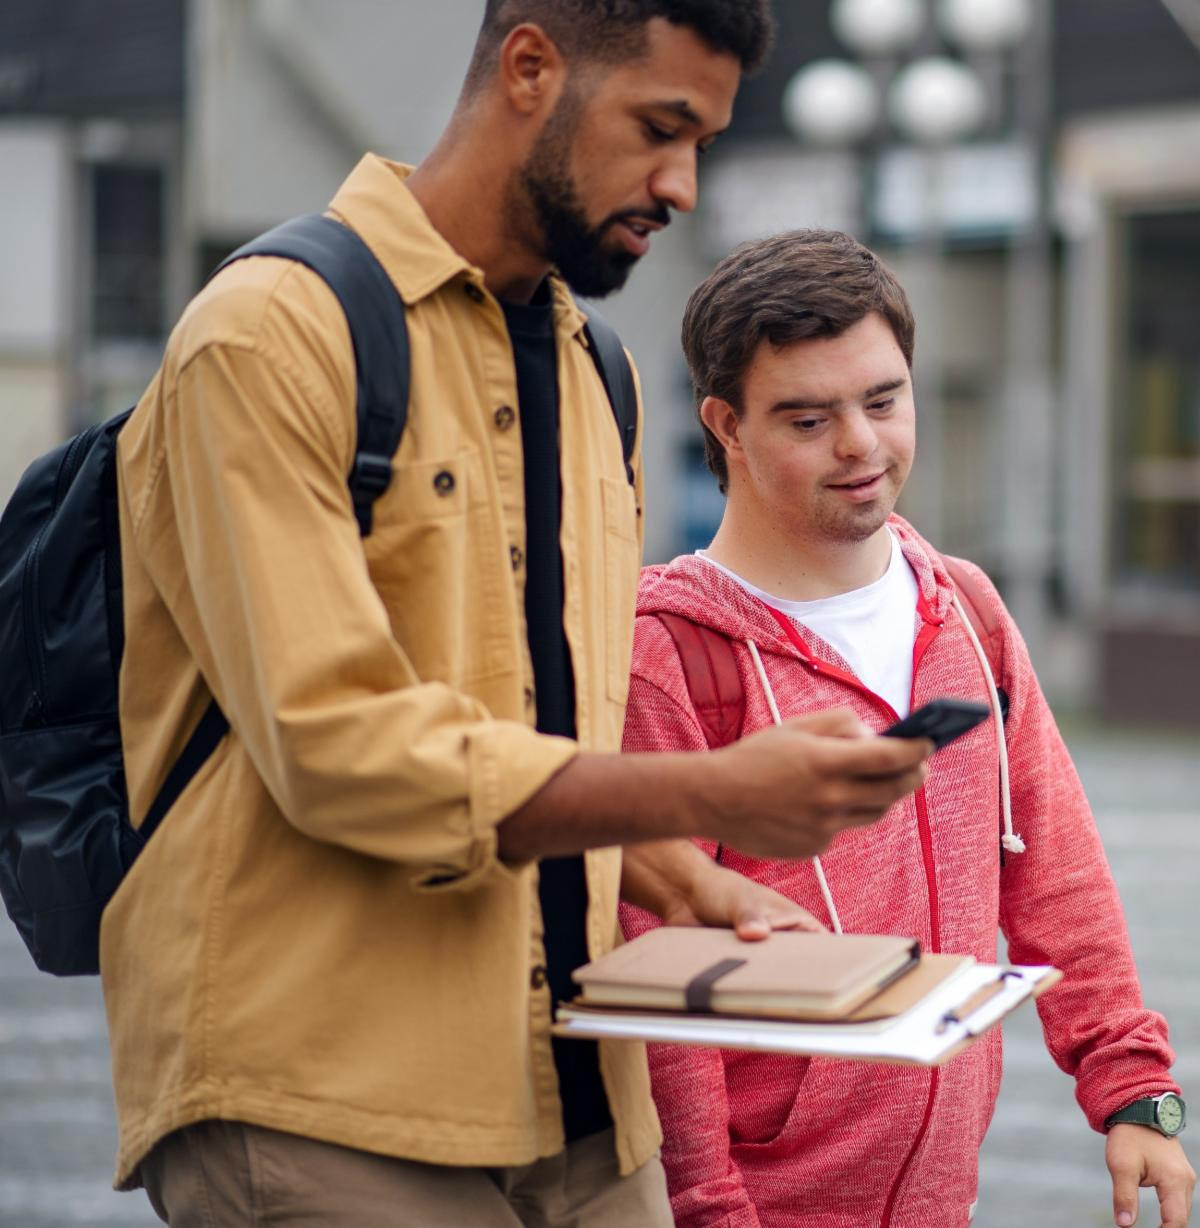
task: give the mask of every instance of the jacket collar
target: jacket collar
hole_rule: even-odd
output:
[[[405,182],[414,168],[370,154],[364,156],[337,192],[330,205],[330,212],[357,232],[370,247],[396,285],[407,307],[414,305],[459,276],[485,290],[483,272],[460,255],[434,227]],[[586,319],[561,277],[552,272],[550,281],[557,330],[580,339]]]

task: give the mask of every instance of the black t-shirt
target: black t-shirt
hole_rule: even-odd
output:
[[[557,363],[552,307],[545,284],[530,305],[502,303],[515,356],[523,450],[526,518],[525,608],[535,687],[537,728],[542,733],[576,737],[574,670],[563,624],[563,571],[560,545],[561,497]],[[585,926],[587,894],[582,855],[541,860],[539,892],[544,924],[548,984],[555,1004],[574,995],[570,971],[588,961]],[[552,1039],[563,1104],[564,1128],[568,1143],[607,1128],[613,1123],[599,1072],[598,1052],[595,1042]]]

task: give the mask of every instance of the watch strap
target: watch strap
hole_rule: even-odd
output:
[[[1105,1122],[1106,1129],[1115,1124],[1137,1124],[1154,1127],[1158,1127],[1157,1104],[1154,1098],[1145,1097],[1137,1100],[1110,1115]]]
[[[1110,1115],[1104,1122],[1105,1130],[1116,1124],[1137,1124],[1154,1128],[1169,1137],[1178,1132],[1165,1130],[1160,1122],[1159,1105],[1163,1097],[1142,1097]],[[1180,1099],[1173,1094],[1172,1099]]]

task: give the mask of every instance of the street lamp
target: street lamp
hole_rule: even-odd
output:
[[[984,52],[1004,50],[1020,43],[1030,32],[1034,16],[1031,0],[939,0],[937,11],[938,25],[947,38],[967,50]]]
[[[937,541],[944,521],[941,386],[942,312],[947,148],[1006,119],[1005,56],[1011,51],[1018,80],[1012,91],[1012,127],[1027,155],[1035,204],[1022,223],[1013,220],[1009,247],[1002,471],[1004,515],[998,542],[1012,608],[1036,657],[1040,652],[1046,618],[1044,582],[1051,560],[1050,454],[1052,445],[1048,342],[1050,332],[1049,243],[1039,157],[1045,150],[1049,111],[1046,64],[1051,7],[1047,0],[831,0],[829,12],[833,32],[858,60],[825,59],[798,70],[783,98],[784,119],[797,138],[812,145],[881,146],[888,126],[923,151],[904,155],[915,172],[918,155],[922,172],[907,181],[914,185],[916,276],[908,279],[922,325],[913,378],[921,403],[922,433],[919,467],[908,496],[924,531]],[[874,191],[877,158],[866,159],[863,198],[878,205],[885,195]],[[931,53],[940,44],[955,48],[963,58]]]
[[[906,66],[895,76],[888,93],[887,110],[893,124],[902,134],[923,145],[944,145],[964,138],[982,126],[988,111],[986,91],[977,74],[964,63],[945,57],[927,57]]]
[[[794,75],[786,88],[782,102],[785,119],[790,129],[807,142],[822,145],[844,146],[859,143],[874,131],[880,115],[880,103],[875,83],[870,73],[860,65],[845,60],[825,59],[810,63]]]
[[[902,66],[900,61],[930,30],[926,0],[832,0],[830,21],[840,40],[866,63],[829,59],[802,67],[789,82],[783,98],[784,119],[802,142],[856,146],[868,141],[882,142],[884,115],[897,132],[923,147],[916,268],[909,284],[919,311],[922,337],[914,363],[914,382],[920,396],[922,431],[918,470],[907,497],[925,534],[938,541],[943,520],[943,497],[941,297],[943,287],[942,196],[940,150],[979,128],[987,117],[987,90],[970,66],[944,56],[927,55]],[[867,155],[864,197],[871,198],[874,159]]]
[[[830,21],[835,34],[844,45],[864,56],[887,56],[911,47],[919,36],[926,23],[927,16],[923,0],[834,0],[830,9]]]

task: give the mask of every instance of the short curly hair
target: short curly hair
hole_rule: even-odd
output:
[[[691,295],[684,314],[681,339],[693,386],[697,414],[709,395],[725,402],[740,416],[744,375],[763,340],[780,347],[811,338],[837,336],[874,311],[885,318],[910,368],[913,358],[916,325],[908,298],[893,273],[877,255],[849,235],[838,231],[807,229],[784,233],[737,247]],[[728,470],[723,446],[702,422],[706,460],[723,494],[728,488]]]
[[[646,24],[656,17],[692,30],[713,49],[737,57],[744,74],[752,74],[764,63],[773,43],[775,27],[768,0],[487,0],[483,20],[467,79],[468,89],[478,85],[485,75],[497,49],[514,27],[526,22],[537,24],[550,36],[568,61],[610,63],[637,58],[646,51]]]

